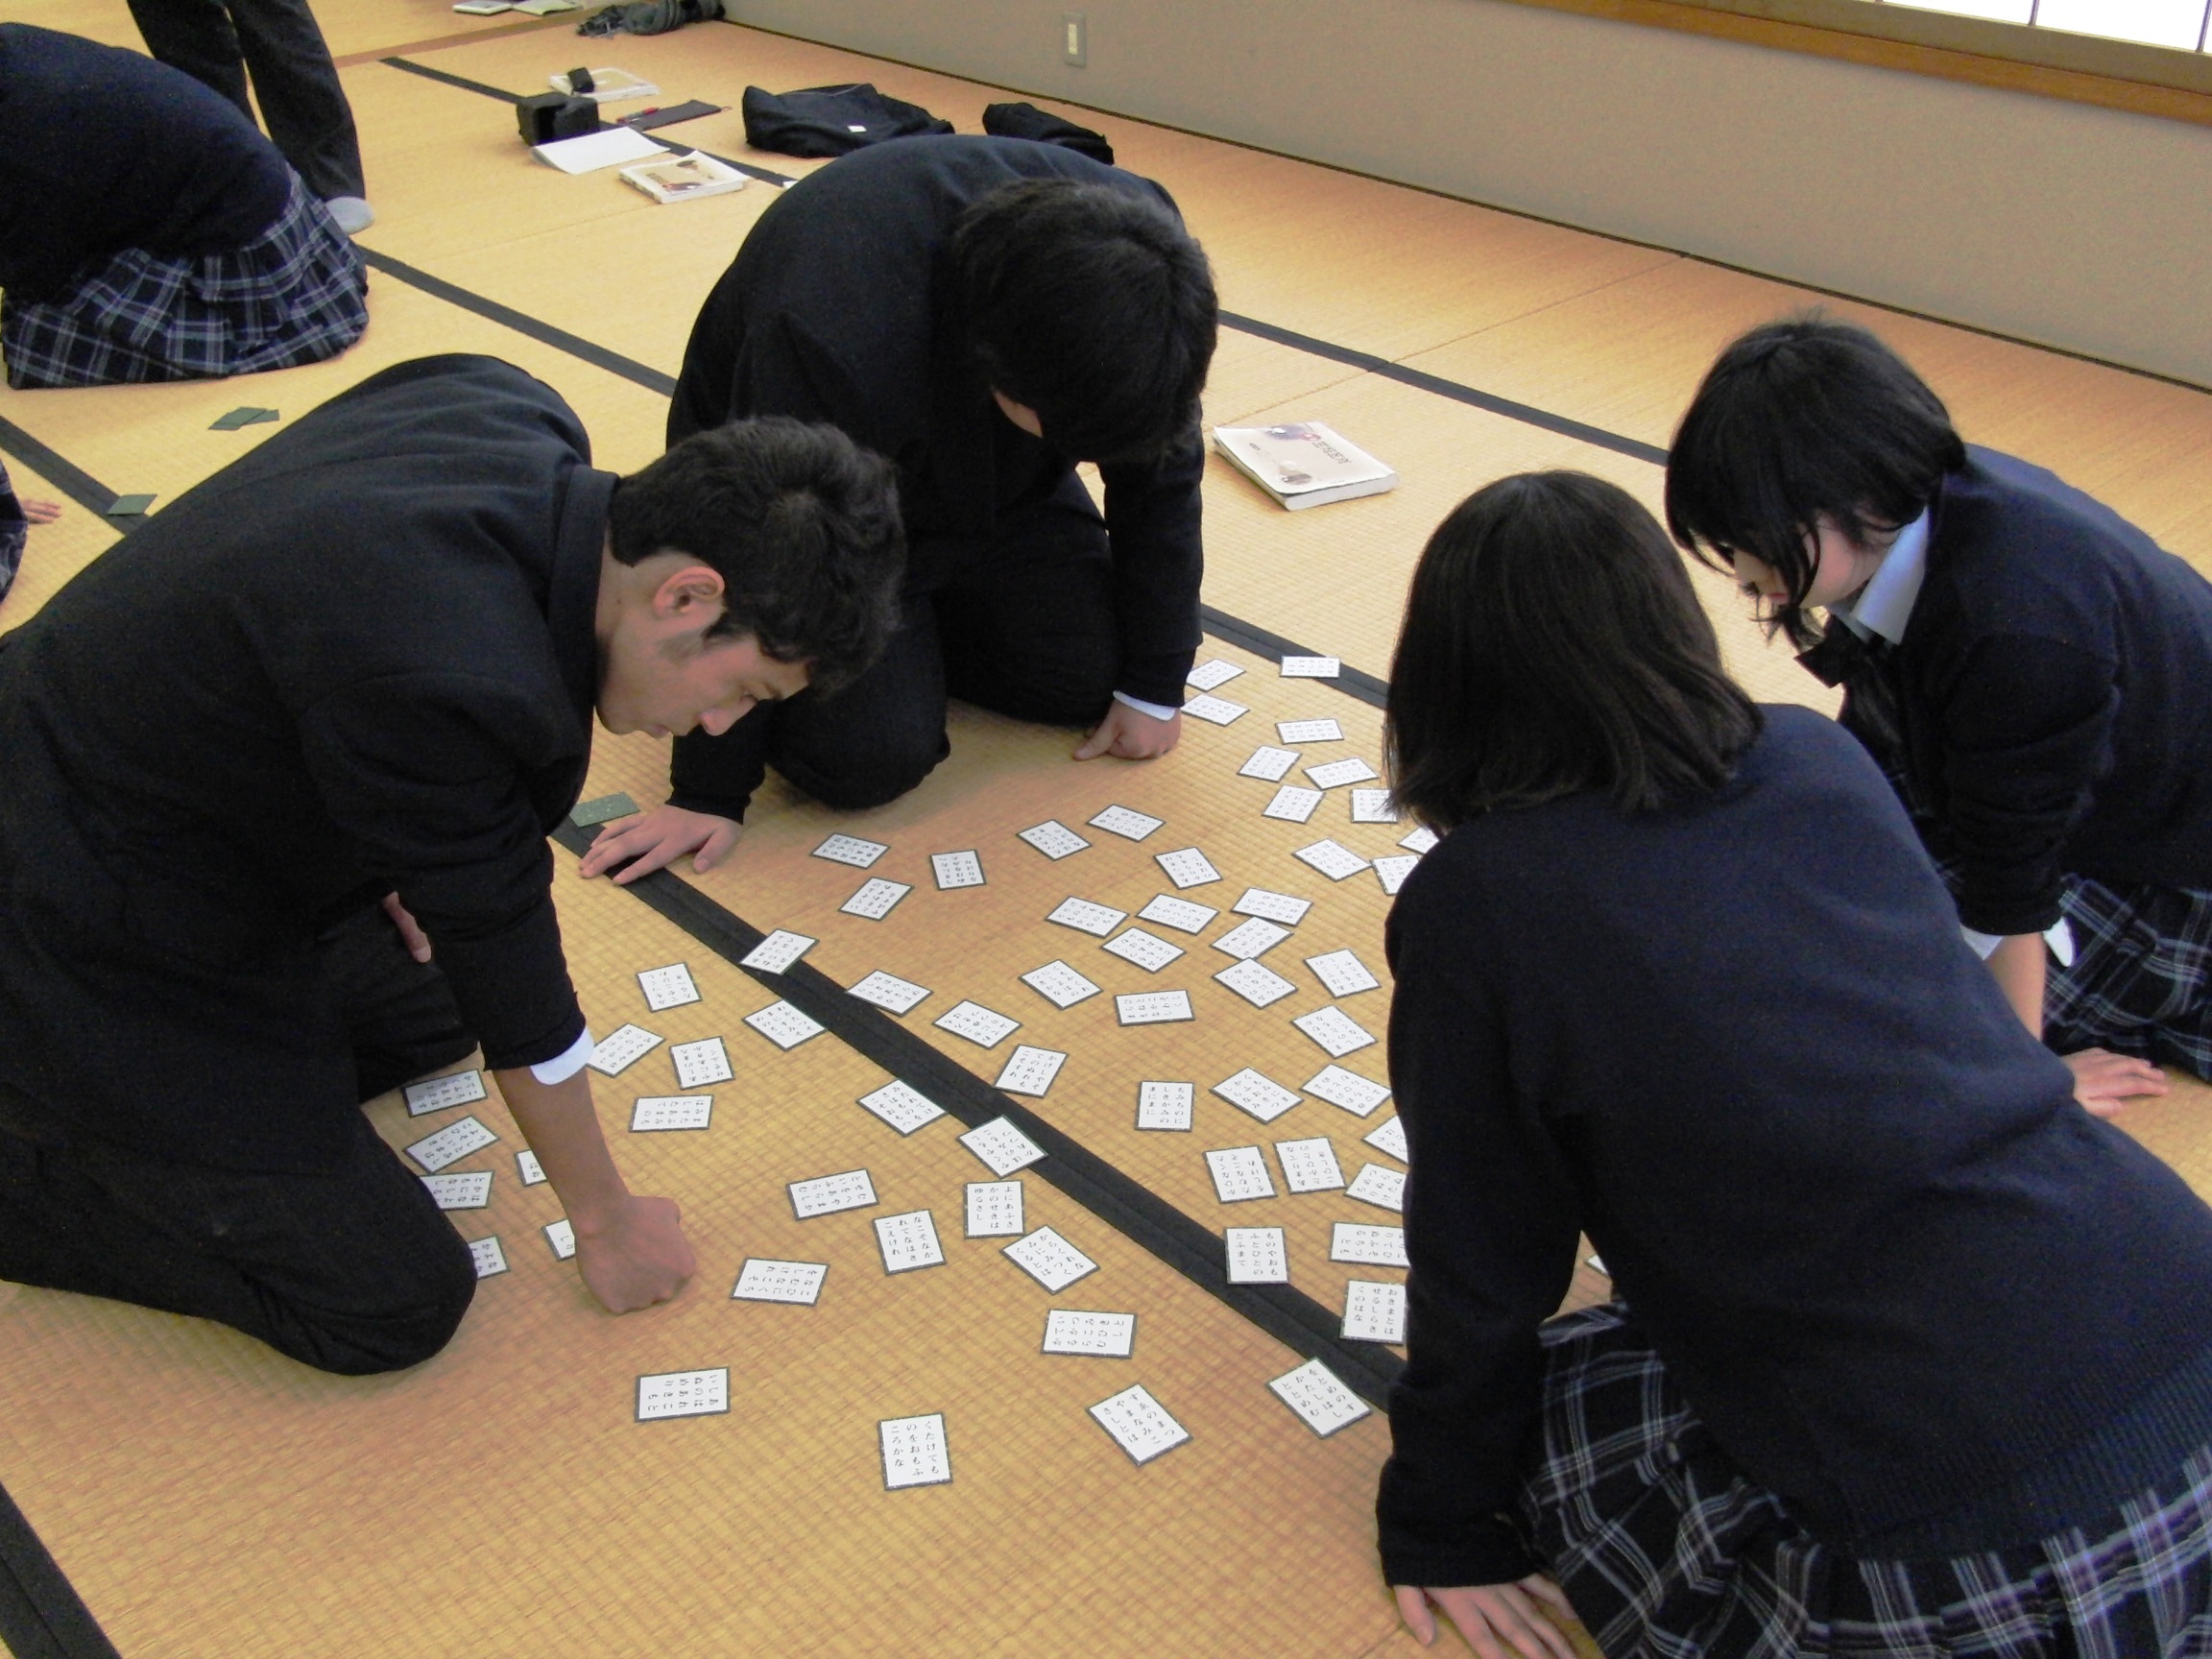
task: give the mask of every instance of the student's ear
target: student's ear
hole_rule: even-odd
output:
[[[657,619],[673,622],[694,622],[708,619],[723,611],[726,582],[720,573],[703,565],[689,565],[671,572],[655,590],[651,607]]]

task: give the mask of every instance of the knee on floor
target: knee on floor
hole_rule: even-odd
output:
[[[393,1266],[390,1300],[385,1306],[302,1315],[297,1340],[280,1344],[292,1357],[319,1370],[345,1376],[369,1376],[407,1369],[433,1358],[450,1342],[471,1302],[477,1283],[473,1259],[457,1235],[450,1235],[450,1250],[440,1247],[424,1259]]]

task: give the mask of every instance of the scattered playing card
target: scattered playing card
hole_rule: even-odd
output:
[[[1334,1058],[1340,1058],[1375,1043],[1377,1039],[1336,1006],[1331,1004],[1294,1019],[1292,1023],[1321,1046]]]
[[[1182,949],[1140,927],[1133,926],[1102,946],[1103,950],[1132,963],[1148,972],[1156,973],[1186,952]]]
[[[1233,913],[1255,916],[1294,927],[1311,907],[1311,901],[1256,888],[1248,888],[1232,908]]]
[[[1238,775],[1269,781],[1280,781],[1300,758],[1298,751],[1264,745],[1256,750],[1238,770]]]
[[[1239,961],[1214,974],[1214,978],[1257,1007],[1264,1007],[1295,991],[1295,986],[1258,961],[1248,959]]]
[[[1047,821],[1019,832],[1019,837],[1051,859],[1056,861],[1088,848],[1092,844],[1055,819]]]
[[[1394,897],[1419,861],[1419,855],[1410,854],[1385,856],[1374,861],[1374,867],[1379,880],[1385,895]]]
[[[677,963],[640,973],[637,975],[650,1011],[658,1012],[702,1000],[686,964]]]
[[[1134,841],[1142,841],[1163,826],[1164,821],[1115,804],[1107,807],[1088,821],[1091,826]]]
[[[1425,826],[1420,826],[1399,840],[1399,845],[1407,849],[1416,855],[1424,854],[1437,844],[1440,838],[1433,830]]]
[[[535,1152],[525,1149],[517,1152],[516,1157],[519,1180],[525,1187],[544,1183],[547,1179]]]
[[[580,828],[589,828],[627,816],[638,814],[640,810],[635,801],[626,792],[618,792],[578,804],[569,814],[570,822]]]
[[[1189,1131],[1193,1125],[1194,1084],[1187,1082],[1146,1081],[1141,1083],[1136,1126],[1139,1130],[1159,1131]]]
[[[157,497],[156,493],[130,493],[115,496],[106,511],[106,516],[112,517],[129,517],[144,516]]]
[[[951,1482],[951,1474],[943,1414],[934,1414],[884,1420],[878,1426],[885,1490],[891,1490]]]
[[[1002,1253],[1039,1282],[1048,1292],[1056,1293],[1097,1269],[1097,1264],[1049,1226],[1038,1228],[1005,1248]]]
[[[1339,676],[1341,664],[1339,660],[1334,657],[1290,655],[1281,658],[1280,678],[1335,679]]]
[[[1334,717],[1295,721],[1279,722],[1277,728],[1280,740],[1285,745],[1302,743],[1342,740],[1342,732]]]
[[[1379,776],[1365,761],[1358,758],[1347,758],[1306,768],[1306,774],[1313,786],[1325,790],[1372,781]]]
[[[973,850],[931,854],[931,859],[936,884],[940,891],[985,885],[985,877],[978,854]]]
[[[427,1173],[435,1174],[448,1166],[496,1142],[498,1136],[471,1114],[444,1127],[428,1137],[406,1147],[407,1154]]]
[[[1001,1116],[963,1134],[958,1139],[1001,1180],[1046,1157],[1045,1152],[1008,1119]]]
[[[1407,1308],[1407,1288],[1402,1283],[1348,1280],[1341,1333],[1344,1338],[1387,1343],[1404,1343]]]
[[[1132,1025],[1190,1021],[1194,1018],[1188,992],[1181,990],[1117,995],[1116,1004],[1118,1022],[1123,1025]]]
[[[1189,1440],[1190,1436],[1142,1385],[1134,1385],[1090,1407],[1090,1413],[1135,1462],[1141,1465]]]
[[[1018,1180],[966,1183],[965,1236],[971,1238],[1000,1237],[1019,1237],[1026,1231],[1024,1219],[1023,1184]]]
[[[1365,1164],[1346,1188],[1347,1196],[1391,1212],[1402,1213],[1406,1174],[1401,1171],[1393,1171],[1373,1164]]]
[[[1291,1194],[1341,1190],[1346,1185],[1332,1143],[1325,1136],[1309,1139],[1274,1142],[1275,1150],[1284,1172],[1286,1184]]]
[[[1262,816],[1302,824],[1309,822],[1325,797],[1320,790],[1286,784],[1279,788],[1274,796],[1262,809]]]
[[[1136,1314],[1054,1309],[1048,1311],[1041,1352],[1049,1355],[1067,1355],[1126,1358],[1132,1357]]]
[[[642,1375],[637,1380],[637,1420],[640,1422],[728,1412],[728,1367]]]
[[[1163,870],[1177,888],[1184,889],[1221,880],[1219,874],[1201,852],[1193,847],[1155,855]]]
[[[1288,1284],[1286,1232],[1282,1227],[1231,1227],[1224,1230],[1228,1282],[1232,1284]]]
[[[889,846],[840,833],[831,835],[812,851],[812,855],[862,869],[868,868],[889,851]]]
[[[1403,1229],[1395,1227],[1338,1222],[1334,1224],[1330,1259],[1334,1262],[1402,1268],[1409,1266]]]
[[[931,994],[928,990],[882,971],[875,971],[848,989],[850,995],[899,1015],[906,1014]]]
[[[1347,949],[1324,954],[1306,958],[1306,963],[1332,997],[1342,998],[1377,989],[1381,984],[1352,950]]]
[[[1226,1203],[1274,1197],[1276,1193],[1263,1153],[1255,1145],[1209,1150],[1205,1156],[1219,1201]]]
[[[1006,1061],[994,1086],[1008,1094],[1035,1097],[1045,1096],[1068,1057],[1067,1053],[1037,1046],[1018,1045]]]
[[[611,1076],[618,1074],[662,1042],[662,1038],[633,1024],[627,1022],[594,1046],[586,1061],[591,1069]]]
[[[911,885],[878,878],[871,878],[839,907],[841,912],[871,920],[880,920],[912,890]]]
[[[1363,1142],[1402,1163],[1409,1162],[1408,1146],[1402,1118],[1394,1115],[1363,1138]]]
[[[987,1049],[994,1047],[1022,1023],[970,1000],[963,1000],[933,1022],[936,1026],[971,1041]]]
[[[672,1130],[703,1130],[709,1127],[713,1098],[711,1094],[683,1094],[666,1096],[643,1096],[636,1098],[631,1128],[634,1133]]]
[[[818,942],[815,938],[778,928],[765,936],[761,942],[740,959],[740,965],[747,968],[781,974],[787,970]]]
[[[1213,942],[1214,948],[1238,960],[1255,959],[1291,935],[1288,929],[1260,917],[1252,917]]]
[[[1021,979],[1056,1007],[1065,1009],[1101,993],[1100,988],[1062,960],[1055,960],[1021,975]]]
[[[1212,1092],[1263,1122],[1269,1122],[1298,1104],[1301,1097],[1272,1081],[1255,1070],[1247,1068],[1214,1086]]]
[[[877,1218],[874,1224],[886,1275],[945,1263],[945,1259],[930,1211],[926,1209]]]
[[[1269,1382],[1268,1386],[1315,1434],[1325,1437],[1370,1414],[1370,1408],[1316,1358]]]
[[[407,1086],[404,1092],[405,1102],[410,1116],[420,1116],[488,1098],[480,1070],[471,1070]]]
[[[942,1109],[904,1082],[896,1079],[858,1098],[858,1104],[903,1136],[945,1115]]]
[[[1334,1065],[1329,1065],[1304,1085],[1305,1092],[1359,1117],[1369,1116],[1391,1093],[1387,1087]]]
[[[277,410],[252,406],[240,406],[226,413],[210,423],[209,430],[237,430],[249,425],[276,421],[280,418]]]
[[[493,1176],[488,1171],[451,1174],[433,1174],[421,1178],[441,1211],[473,1210],[486,1207],[489,1202]]]
[[[1158,895],[1138,913],[1140,920],[1149,921],[1191,934],[1201,931],[1218,914],[1217,910],[1169,895]]]
[[[695,1091],[707,1085],[733,1080],[733,1074],[724,1039],[716,1037],[670,1046],[679,1087],[688,1091]]]
[[[821,1033],[824,1027],[788,1001],[780,1000],[743,1018],[744,1022],[786,1051]]]
[[[816,1305],[829,1269],[828,1264],[750,1257],[744,1262],[731,1296],[734,1299],[811,1306]]]
[[[869,1172],[863,1168],[790,1183],[787,1188],[796,1217],[802,1220],[855,1209],[872,1207],[878,1202]]]
[[[468,1242],[476,1275],[479,1280],[507,1272],[509,1268],[500,1241],[495,1236]]]
[[[1332,839],[1326,839],[1296,851],[1293,855],[1334,880],[1340,880],[1369,867],[1369,862]]]
[[[1101,938],[1106,937],[1126,919],[1126,912],[1070,896],[1046,917],[1047,921]]]
[[[1243,673],[1243,669],[1223,660],[1214,659],[1195,666],[1186,678],[1186,683],[1203,692],[1212,690]]]
[[[1183,713],[1216,725],[1226,726],[1250,711],[1246,706],[1208,694],[1202,694],[1190,699],[1180,707]]]
[[[570,1260],[576,1255],[576,1241],[572,1224],[564,1217],[544,1225],[541,1230],[556,1260]]]
[[[1375,824],[1395,824],[1401,817],[1393,804],[1389,789],[1355,789],[1351,793],[1351,821],[1355,823]]]

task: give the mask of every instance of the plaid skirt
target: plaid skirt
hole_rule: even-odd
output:
[[[366,270],[356,250],[295,174],[285,208],[264,233],[236,252],[195,256],[163,256],[129,248],[80,270],[66,293],[53,301],[26,303],[0,300],[0,344],[10,387],[27,389],[219,377],[321,362],[349,348],[367,327]]]
[[[2212,1080],[2212,893],[2161,887],[2111,888],[2082,876],[2068,875],[2061,897],[2061,907],[2074,935],[2077,955],[2071,967],[2050,960],[2046,993],[2046,1041],[2061,1054],[2095,1046],[2179,1067]]]
[[[1861,1659],[2205,1659],[2212,1654],[2212,1448],[2199,1450],[2157,1488],[2117,1505],[2104,1521],[2024,1547],[1946,1560],[1889,1561],[1853,1558],[1818,1544],[1715,1448],[1643,1336],[1616,1302],[1566,1316],[1548,1324],[1541,1461],[1524,1492],[1522,1519],[1533,1544],[1608,1659],[1793,1659],[1797,1655]]]

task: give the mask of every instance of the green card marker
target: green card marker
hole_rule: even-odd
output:
[[[278,410],[242,406],[227,413],[211,423],[209,430],[234,430],[253,424],[276,421],[280,418]]]
[[[616,793],[580,803],[569,814],[571,822],[579,828],[589,828],[640,812],[640,808],[627,793]]]
[[[126,517],[143,516],[158,496],[152,493],[137,493],[117,496],[107,511],[106,516],[112,517]]]

